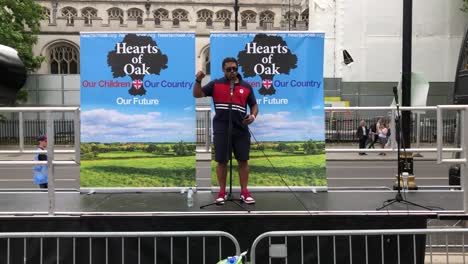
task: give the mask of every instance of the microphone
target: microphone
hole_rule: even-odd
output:
[[[398,91],[396,86],[393,87],[393,92],[395,100],[395,102],[398,106],[399,103],[398,98]]]
[[[235,85],[234,81],[231,81],[230,84],[230,94],[232,97],[234,90],[234,85]]]

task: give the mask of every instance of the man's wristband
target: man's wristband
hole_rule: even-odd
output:
[[[197,79],[194,80],[199,84],[201,84],[201,81]]]
[[[253,116],[254,120],[256,119],[256,116],[253,114],[250,115]]]

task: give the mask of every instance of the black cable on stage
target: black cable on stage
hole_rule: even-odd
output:
[[[405,158],[404,161],[406,168],[408,167],[407,152],[406,153],[405,141],[403,135],[403,121],[402,123],[400,119],[400,134],[401,132],[400,139],[402,144],[401,144],[403,152]],[[446,209],[436,206],[423,206],[432,210],[435,209],[445,210]],[[406,192],[404,192],[403,186],[402,188],[403,192],[404,200],[407,200]],[[409,212],[409,205],[407,205],[407,209]],[[408,183],[407,186],[407,191],[409,190],[408,187]],[[401,174],[402,179],[403,181],[403,177]],[[398,163],[399,161],[399,156],[398,158]],[[413,162],[413,167],[414,165],[414,160]],[[399,178],[398,179],[399,181]]]
[[[261,151],[267,160],[274,171],[285,185],[288,188],[289,192],[293,194],[295,198],[307,212],[309,215],[313,215],[312,214],[309,209],[308,209],[304,203],[290,187],[287,183],[282,176],[275,167],[266,154],[262,149]],[[252,131],[249,128],[249,131],[252,136],[257,144],[261,144],[256,138]]]

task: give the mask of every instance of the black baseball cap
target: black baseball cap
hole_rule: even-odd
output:
[[[43,135],[37,137],[37,141],[47,141],[47,136]]]

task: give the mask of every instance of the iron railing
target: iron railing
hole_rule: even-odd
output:
[[[359,126],[360,121],[364,120],[369,128],[376,122],[376,117],[347,117],[342,115],[333,117],[328,114],[325,123],[325,138],[327,143],[335,143],[358,142],[358,139],[356,135],[356,131]],[[420,129],[420,143],[436,143],[437,127],[437,119],[434,117],[421,117],[420,121],[418,126],[416,119],[412,119],[410,134],[411,143],[416,143],[417,139],[417,129]],[[456,127],[457,121],[455,117],[447,117],[443,119],[443,127],[444,143],[454,143]]]
[[[54,137],[56,145],[74,145],[74,138],[75,134],[74,127],[74,120],[54,120]],[[19,120],[2,120],[0,123],[0,145],[15,145],[19,144],[19,124]],[[40,135],[45,135],[46,129],[47,120],[24,120],[23,127],[24,125],[24,145],[37,145],[36,137]]]

